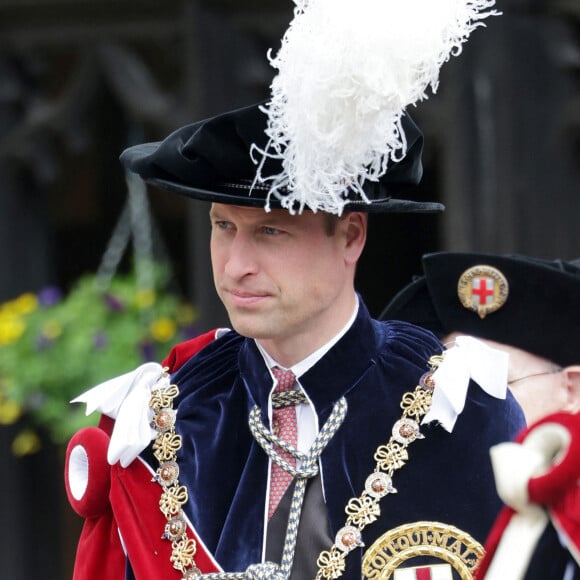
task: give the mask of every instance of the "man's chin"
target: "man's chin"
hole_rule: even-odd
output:
[[[255,339],[268,339],[273,337],[272,326],[262,321],[258,321],[249,316],[230,315],[230,324],[235,331],[242,336]]]

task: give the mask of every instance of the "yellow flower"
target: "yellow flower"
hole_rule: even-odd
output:
[[[56,338],[62,334],[62,326],[57,321],[53,320],[49,320],[44,323],[42,330],[42,334],[47,338],[52,340]]]
[[[35,310],[38,306],[38,300],[35,294],[31,293],[24,293],[10,303],[12,309],[15,313],[23,315],[27,314]]]
[[[12,443],[12,451],[15,456],[20,457],[33,454],[39,451],[41,447],[41,441],[37,434],[30,429],[25,429],[18,434],[14,439]]]
[[[0,398],[0,424],[5,425],[9,425],[14,423],[20,418],[22,411],[19,405],[14,401]]]
[[[149,308],[155,302],[156,294],[153,289],[142,289],[137,291],[135,295],[135,303],[138,308],[142,309]]]
[[[12,343],[16,341],[21,337],[25,330],[26,326],[22,318],[15,314],[5,311],[0,314],[0,346],[4,346]]]
[[[178,309],[176,313],[176,318],[178,322],[181,326],[185,326],[192,323],[197,317],[197,313],[195,309],[192,305],[186,304],[181,304]]]
[[[176,329],[176,325],[171,319],[164,317],[156,319],[151,325],[150,330],[152,336],[156,341],[161,342],[165,342],[171,339],[175,335]]]

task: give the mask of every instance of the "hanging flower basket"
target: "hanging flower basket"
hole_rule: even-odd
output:
[[[61,444],[82,426],[94,424],[96,418],[84,416],[84,407],[69,404],[70,400],[85,390],[111,377],[128,371],[146,361],[161,361],[174,343],[193,336],[196,317],[194,308],[167,289],[168,271],[158,264],[149,264],[153,282],[148,289],[139,288],[136,274],[114,274],[103,290],[96,275],[88,275],[80,279],[65,297],[57,287],[45,288],[37,293],[27,293],[0,305],[0,424],[18,424],[21,428],[12,445],[15,455],[23,455],[37,451],[41,440],[40,431],[46,432],[54,443]]]

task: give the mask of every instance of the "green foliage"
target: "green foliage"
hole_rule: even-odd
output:
[[[9,424],[20,420],[28,426],[47,431],[53,441],[58,444],[65,442],[80,427],[95,423],[97,417],[84,417],[84,405],[70,405],[69,400],[98,383],[128,371],[149,360],[161,362],[173,344],[192,336],[195,319],[195,310],[173,293],[167,291],[168,273],[157,265],[153,269],[155,281],[151,289],[138,289],[135,274],[115,275],[105,291],[99,289],[96,275],[87,275],[79,280],[64,299],[57,288],[45,288],[37,294],[27,293],[0,305],[0,424]],[[28,440],[18,448],[35,449]]]

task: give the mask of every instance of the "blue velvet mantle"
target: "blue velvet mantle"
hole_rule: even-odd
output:
[[[261,561],[268,458],[252,438],[248,426],[248,414],[255,403],[266,412],[271,379],[255,343],[231,331],[205,348],[179,369],[172,378],[180,389],[177,410],[177,429],[184,441],[180,454],[181,482],[187,485],[190,499],[185,509],[199,534],[225,571],[244,571],[249,564]],[[350,498],[360,495],[366,479],[375,466],[373,455],[378,446],[388,441],[393,423],[401,417],[400,401],[405,392],[414,389],[420,376],[426,371],[428,358],[443,348],[430,332],[403,322],[372,320],[362,302],[355,322],[342,340],[299,380],[314,405],[322,427],[338,398],[345,396],[349,405],[346,420],[321,456],[327,512],[332,534],[344,525],[346,504]],[[397,525],[423,520],[438,521],[459,527],[483,543],[501,505],[496,493],[488,452],[491,445],[513,438],[524,425],[521,410],[510,394],[505,401],[494,399],[472,383],[465,408],[451,435],[436,424],[422,427],[425,438],[411,444],[409,463],[396,473],[392,482],[399,492],[383,498],[381,519],[365,528],[363,538],[367,548],[379,536]],[[345,579],[359,579],[363,548],[348,555]]]

